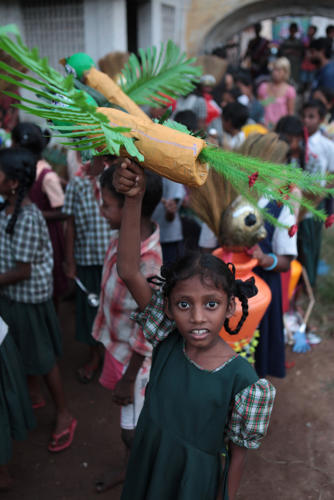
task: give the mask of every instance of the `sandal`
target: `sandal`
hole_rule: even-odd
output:
[[[74,417],[71,422],[67,428],[63,431],[57,434],[52,434],[52,439],[48,446],[48,452],[59,452],[64,450],[68,448],[72,443],[74,435],[77,425],[77,421]],[[69,436],[66,440],[62,440],[65,436]]]
[[[42,408],[46,406],[46,401],[43,399],[34,403],[32,403],[32,408],[34,409],[38,409]]]

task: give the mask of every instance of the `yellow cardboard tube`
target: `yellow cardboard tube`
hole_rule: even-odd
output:
[[[134,103],[109,76],[93,67],[85,73],[85,83],[90,87],[100,92],[110,103],[115,104],[121,107],[131,114],[139,117],[144,121],[152,124],[152,121],[141,108]]]
[[[139,116],[134,116],[112,108],[99,108],[96,110],[107,116],[112,127],[118,127],[118,126],[130,128],[132,132],[124,133],[128,136],[136,139],[135,145],[145,159],[143,165],[153,171],[171,180],[191,186],[201,186],[206,181],[208,174],[208,166],[197,159],[201,151],[206,145],[205,141],[201,139],[169,128],[151,121],[143,120]],[[122,151],[123,155],[127,156],[127,153]]]

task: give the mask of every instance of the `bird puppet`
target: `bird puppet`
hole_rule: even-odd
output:
[[[200,78],[201,70],[171,41],[158,48],[139,49],[139,58],[132,54],[121,73],[118,85],[106,74],[96,69],[93,60],[85,54],[75,54],[64,61],[68,74],[64,76],[49,65],[47,58],[40,58],[38,48],[30,49],[24,45],[16,25],[0,26],[0,48],[30,73],[26,74],[0,60],[0,78],[32,93],[31,99],[7,92],[12,97],[19,100],[16,106],[28,113],[46,119],[52,123],[51,127],[66,147],[81,151],[90,150],[96,155],[110,154],[127,156],[163,176],[192,187],[199,187],[205,183],[210,169],[214,169],[225,181],[255,207],[260,196],[265,196],[289,207],[292,212],[294,200],[289,186],[295,185],[308,196],[297,200],[304,208],[311,212],[328,226],[333,222],[322,210],[317,209],[312,199],[334,193],[334,189],[328,187],[334,180],[333,175],[311,174],[289,165],[281,165],[237,154],[207,143],[204,139],[193,134],[184,126],[169,119],[159,123],[150,119],[140,107],[144,105],[157,106],[170,104],[170,98],[176,99],[191,92]],[[275,225],[282,225],[262,208],[261,214]]]

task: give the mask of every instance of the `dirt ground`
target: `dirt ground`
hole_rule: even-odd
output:
[[[295,354],[287,347],[288,362],[295,361],[295,366],[290,368],[286,378],[272,380],[277,389],[277,398],[268,435],[259,450],[249,452],[247,467],[237,500],[334,500],[334,363],[333,359],[334,341],[331,336],[305,354]],[[89,385],[81,385],[75,378],[75,368],[85,361],[85,347],[74,341],[74,304],[70,301],[61,304],[61,317],[64,339],[64,357],[61,365],[71,409],[79,422],[72,448],[58,455],[50,455],[47,450],[47,442],[52,426],[53,410],[51,401],[47,398],[47,407],[35,411],[39,427],[31,433],[27,441],[15,444],[14,454],[10,469],[15,481],[15,486],[11,492],[0,495],[7,500],[93,500],[97,498],[120,499],[121,487],[98,496],[93,490],[93,481],[101,472],[118,464],[124,455],[119,430],[119,409],[110,401],[110,394],[95,381]]]

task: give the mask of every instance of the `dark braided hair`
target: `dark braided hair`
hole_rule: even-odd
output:
[[[5,175],[7,180],[18,180],[18,185],[17,196],[13,214],[8,223],[6,229],[6,233],[13,234],[16,221],[18,217],[23,199],[26,196],[35,180],[36,174],[36,156],[26,149],[20,148],[8,148],[0,150],[0,169]],[[0,210],[4,209],[7,204],[6,202],[0,206]]]
[[[227,264],[220,259],[210,254],[188,253],[171,265],[162,266],[161,271],[161,278],[154,277],[149,279],[151,283],[162,286],[162,291],[165,297],[169,297],[173,289],[178,281],[188,279],[196,275],[199,276],[202,282],[209,282],[213,283],[215,287],[223,290],[227,294],[228,302],[232,297],[236,297],[240,300],[242,308],[242,315],[235,329],[231,330],[229,326],[229,318],[225,319],[224,326],[227,332],[232,335],[237,334],[240,330],[248,315],[248,298],[257,294],[257,289],[253,277],[245,281],[235,279],[235,269],[232,263]]]
[[[28,149],[30,151],[40,159],[43,151],[46,147],[50,140],[51,136],[50,131],[46,129],[44,131],[37,125],[33,123],[29,122],[21,122],[15,126],[11,134],[14,145],[20,147]]]

